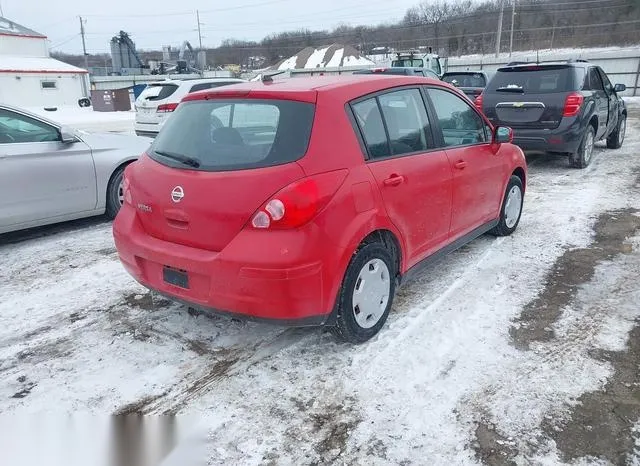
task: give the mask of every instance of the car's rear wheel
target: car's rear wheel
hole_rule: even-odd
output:
[[[523,202],[523,185],[521,180],[518,176],[512,175],[507,186],[500,214],[499,223],[488,233],[498,236],[507,236],[512,234],[516,229],[519,223],[521,217]]]
[[[125,167],[120,167],[112,175],[107,188],[107,192],[106,215],[110,218],[114,220],[124,202],[123,181],[123,176]]]
[[[611,149],[618,149],[622,147],[624,141],[626,130],[626,115],[621,115],[620,119],[616,128],[607,138],[607,147]]]
[[[573,154],[570,154],[569,158],[571,166],[575,168],[586,168],[591,163],[595,142],[595,131],[592,125],[588,125],[587,129],[577,152]]]
[[[337,305],[337,322],[331,331],[341,340],[353,343],[361,343],[368,340],[378,333],[386,321],[393,302],[396,285],[396,276],[395,261],[391,253],[384,244],[376,242],[362,245],[352,258],[343,281]]]

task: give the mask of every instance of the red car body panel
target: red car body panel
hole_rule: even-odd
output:
[[[315,114],[307,153],[296,162],[265,168],[218,172],[170,168],[145,155],[126,169],[127,199],[112,227],[119,256],[127,271],[144,286],[191,305],[256,318],[303,324],[323,324],[331,315],[350,259],[365,237],[379,230],[391,231],[399,246],[400,274],[474,229],[498,217],[508,178],[516,170],[527,173],[523,153],[513,145],[492,143],[461,148],[441,148],[422,154],[367,161],[347,107],[349,102],[362,96],[400,86],[427,85],[456,90],[442,82],[418,77],[372,76],[300,78],[263,83],[247,83],[189,94],[182,102],[226,98],[295,100],[315,104]],[[338,170],[344,171],[344,178],[327,204],[308,223],[293,229],[257,229],[251,225],[252,216],[279,191],[296,181]],[[189,289],[168,283],[162,278],[165,266],[188,273]],[[185,195],[177,203],[172,198],[172,190],[179,186]],[[402,180],[389,182],[396,174]]]

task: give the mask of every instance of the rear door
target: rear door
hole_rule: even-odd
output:
[[[143,205],[137,215],[148,235],[171,242],[211,251],[221,251],[240,231],[268,198],[291,183],[303,177],[304,173],[296,161],[305,154],[310,138],[315,108],[313,103],[276,100],[239,99],[224,98],[183,102],[177,109],[152,144],[147,156],[142,157],[129,171],[132,198],[135,205]]]
[[[0,184],[7,194],[0,197],[0,226],[7,227],[91,210],[95,208],[97,203],[95,170],[90,148],[79,140],[74,143],[61,143],[59,130],[52,125],[12,111],[0,109]]]
[[[488,222],[497,218],[503,193],[505,176],[505,164],[502,153],[492,143],[491,129],[477,111],[464,99],[450,91],[439,88],[428,88],[427,91],[431,101],[434,113],[437,117],[436,125],[438,140],[446,152],[453,174],[453,192],[450,240],[455,240]]]
[[[351,105],[368,149],[369,160],[368,166],[376,181],[389,217],[403,237],[406,247],[407,264],[409,268],[445,244],[448,236],[451,210],[451,171],[445,152],[436,148],[431,127],[421,92],[418,88],[404,88],[359,100]]]
[[[598,118],[598,129],[596,133],[596,139],[598,139],[604,135],[607,130],[609,119],[609,97],[606,93],[602,79],[596,67],[590,67],[587,72],[587,78],[585,81],[586,86],[585,86],[590,93],[595,105],[595,113]]]
[[[564,106],[567,95],[580,87],[576,84],[576,75],[572,67],[564,65],[532,65],[501,68],[492,79],[484,92],[483,103],[483,112],[494,125],[505,125],[514,128],[517,134],[517,128],[532,129],[553,129],[558,127],[563,117]]]

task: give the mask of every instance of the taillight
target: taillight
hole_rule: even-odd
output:
[[[569,117],[576,116],[579,112],[582,105],[584,101],[584,96],[579,93],[570,93],[566,98],[563,113],[563,117]]]
[[[167,113],[172,112],[177,108],[179,104],[177,103],[169,103],[165,104],[162,104],[158,106],[156,112],[159,113]]]
[[[482,113],[483,111],[483,95],[482,93],[476,97],[474,103],[477,109]]]
[[[251,224],[255,229],[287,229],[300,227],[313,219],[328,203],[333,197],[347,176],[347,170],[340,170],[310,177],[297,181],[284,188],[263,205],[253,216]]]

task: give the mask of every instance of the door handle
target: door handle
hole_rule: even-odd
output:
[[[463,160],[459,161],[454,164],[454,168],[461,170],[467,167],[467,165],[468,165],[466,161],[461,161]]]
[[[403,183],[405,180],[404,176],[393,174],[388,178],[383,181],[384,186],[397,186]]]

